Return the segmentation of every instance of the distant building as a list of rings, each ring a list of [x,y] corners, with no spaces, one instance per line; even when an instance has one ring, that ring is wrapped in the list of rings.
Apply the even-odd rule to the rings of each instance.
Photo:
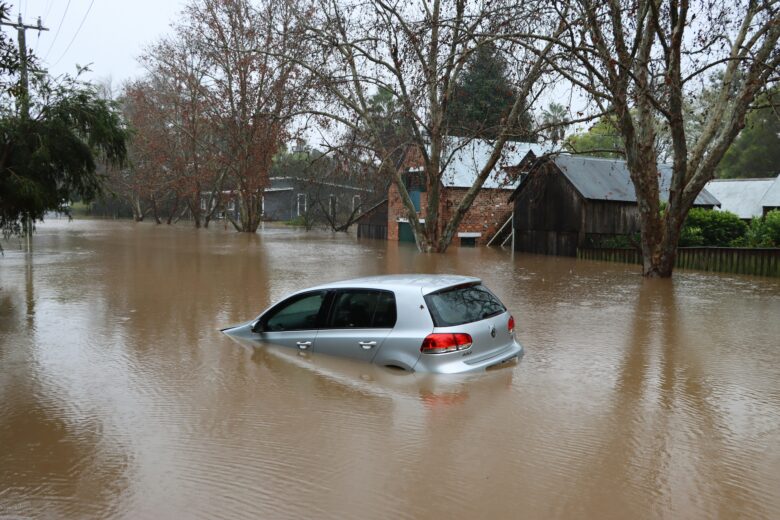
[[[563,154],[538,158],[530,156],[522,161],[528,175],[510,197],[514,204],[513,231],[514,250],[534,253],[564,256],[576,256],[577,249],[621,235],[630,235],[640,231],[640,222],[635,191],[625,161]],[[666,165],[659,165],[661,200],[667,201],[671,177],[671,168]],[[720,203],[705,189],[697,196],[694,206],[712,209]]]
[[[344,183],[321,180],[292,177],[271,177],[269,186],[264,192],[262,202],[263,219],[270,221],[288,221],[308,215],[313,215],[318,222],[322,222],[325,212],[331,215],[345,212],[358,214],[362,213],[362,208],[375,204],[377,195],[370,189]]]
[[[270,177],[268,187],[262,192],[261,207],[263,221],[291,221],[301,217],[310,218],[319,223],[326,221],[324,217],[325,212],[332,216],[341,216],[349,214],[359,215],[366,208],[376,204],[379,195],[369,188],[331,181],[293,177]],[[235,195],[231,190],[222,191],[223,209],[214,216],[218,219],[226,218],[226,213],[235,219],[238,218],[238,208]],[[208,194],[201,194],[201,206],[204,211],[207,207]]]
[[[461,223],[453,240],[453,245],[470,247],[486,244],[511,217],[512,207],[507,200],[520,181],[514,168],[529,151],[544,153],[542,146],[528,143],[508,142],[496,166],[487,179]],[[444,154],[445,166],[441,181],[439,213],[441,227],[448,222],[458,205],[474,182],[482,167],[487,161],[492,151],[493,142],[479,139],[448,138]],[[414,237],[405,206],[402,201],[397,185],[394,181],[389,188],[387,196],[387,240],[414,242]],[[404,182],[421,223],[425,221],[427,202],[426,184],[421,161],[407,161]]]
[[[721,202],[720,210],[729,211],[737,215],[742,219],[749,220],[755,217],[760,217],[766,213],[764,205],[771,208],[775,196],[778,200],[774,200],[774,206],[780,206],[780,184],[779,178],[743,179],[715,179],[706,184],[706,189]],[[768,193],[774,184],[778,186],[775,190],[776,196]]]

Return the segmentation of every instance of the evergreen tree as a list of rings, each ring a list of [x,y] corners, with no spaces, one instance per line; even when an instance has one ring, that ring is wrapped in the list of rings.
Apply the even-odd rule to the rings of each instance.
[[[780,89],[774,89],[770,95],[756,100],[756,104],[761,107],[750,112],[746,117],[746,125],[725,154],[717,170],[717,176],[723,178],[776,177],[780,172]]]
[[[480,46],[472,55],[454,88],[447,115],[446,126],[450,135],[479,137],[488,139],[497,137],[504,121],[509,113],[515,100],[516,92],[509,77],[507,64],[494,44],[488,43]],[[531,117],[525,111],[511,127],[511,140],[519,141],[530,140]]]

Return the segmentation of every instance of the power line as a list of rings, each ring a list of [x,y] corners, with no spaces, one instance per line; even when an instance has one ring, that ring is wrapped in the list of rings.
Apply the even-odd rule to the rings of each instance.
[[[49,0],[44,14],[41,18],[45,21],[48,21],[48,17],[54,4],[54,0]],[[37,48],[40,43],[40,32],[39,32],[36,38],[36,42],[34,47],[33,50],[34,53],[37,53]]]
[[[49,2],[44,14],[43,19],[46,20],[48,19],[48,15],[49,15],[54,3],[54,0],[49,0]]]
[[[63,23],[68,11],[71,1],[72,0],[68,0],[66,7],[51,44],[49,48],[46,53],[45,59],[47,58],[51,51],[56,41],[62,27]]]
[[[92,7],[94,4],[94,0],[92,0],[87,10],[78,27],[76,32],[71,40],[68,44],[65,50],[62,54],[52,66],[56,66],[62,59],[67,53],[73,43],[78,35],[90,12]]]

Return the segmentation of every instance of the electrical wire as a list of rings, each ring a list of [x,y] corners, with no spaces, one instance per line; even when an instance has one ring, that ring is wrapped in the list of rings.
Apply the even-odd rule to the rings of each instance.
[[[56,41],[61,29],[71,3],[71,0],[68,0],[66,7],[51,44],[45,55],[44,59],[48,58],[48,57]]]
[[[68,44],[65,50],[62,54],[52,66],[52,67],[57,65],[67,53],[71,46],[74,42],[85,22],[90,12],[95,0],[92,0],[87,10],[78,27],[76,32],[71,40]]]
[[[49,2],[44,15],[42,18],[44,20],[48,20],[48,15],[49,15],[54,3],[54,0],[49,0]]]

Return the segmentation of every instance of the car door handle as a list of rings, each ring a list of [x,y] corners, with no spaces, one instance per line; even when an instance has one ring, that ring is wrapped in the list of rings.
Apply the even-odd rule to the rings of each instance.
[[[300,350],[306,350],[307,348],[311,346],[311,341],[300,341],[296,343]]]
[[[359,344],[363,350],[369,350],[375,346],[376,346],[377,342],[375,341],[360,341]]]

